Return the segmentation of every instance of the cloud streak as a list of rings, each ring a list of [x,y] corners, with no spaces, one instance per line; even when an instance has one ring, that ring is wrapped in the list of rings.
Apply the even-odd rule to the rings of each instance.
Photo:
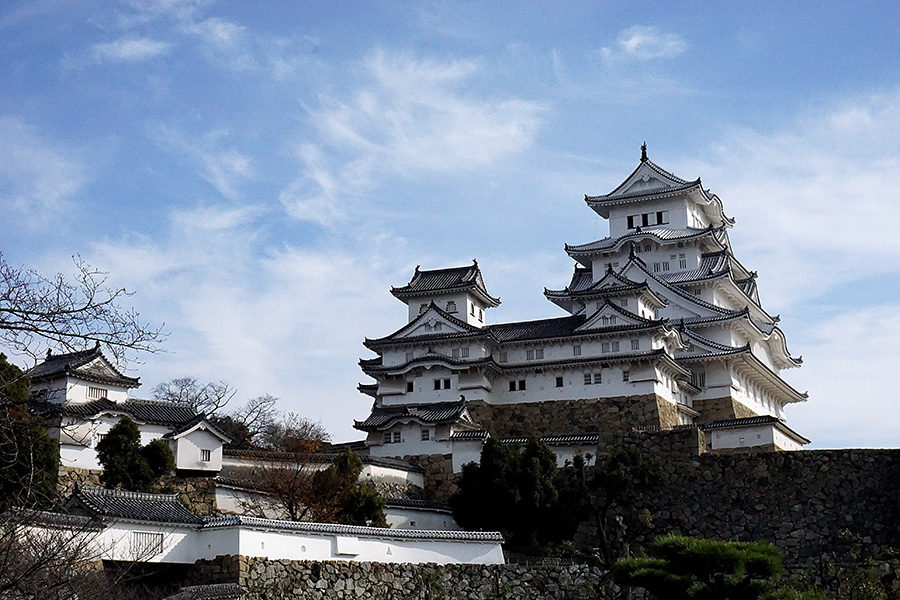
[[[138,62],[152,59],[167,54],[171,48],[168,43],[148,38],[124,38],[108,43],[98,44],[93,47],[93,56],[96,62]]]
[[[625,60],[644,61],[675,58],[685,53],[689,47],[688,43],[676,33],[664,32],[653,26],[635,25],[620,32],[615,45],[601,49],[601,55],[605,61],[612,62]]]
[[[468,86],[482,72],[478,61],[419,59],[406,54],[377,50],[363,62],[362,71],[368,82],[339,98],[325,98],[319,108],[310,111],[310,118],[317,134],[316,140],[306,140],[298,154],[302,174],[281,194],[288,212],[297,218],[322,223],[332,222],[340,216],[338,190],[353,196],[378,183],[381,178],[391,176],[415,178],[423,174],[470,172],[509,158],[531,146],[542,121],[544,104],[517,98],[499,98],[474,94]]]
[[[27,222],[32,225],[44,223],[65,212],[69,204],[76,195],[86,180],[86,168],[72,153],[47,140],[22,119],[16,116],[0,116],[0,204],[7,209],[28,217]]]

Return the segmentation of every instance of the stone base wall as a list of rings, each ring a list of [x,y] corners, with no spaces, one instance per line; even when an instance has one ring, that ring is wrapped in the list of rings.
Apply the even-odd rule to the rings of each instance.
[[[67,498],[73,491],[76,485],[84,485],[97,487],[101,486],[99,477],[102,471],[60,466],[58,472],[58,477],[57,490],[63,499]]]
[[[203,518],[217,513],[216,492],[215,479],[208,477],[180,477],[176,476],[164,479],[163,485],[172,488],[178,495],[179,500],[193,512]]]
[[[178,494],[180,501],[191,510],[200,516],[209,516],[217,512],[215,482],[213,478],[207,477],[184,477],[174,476],[164,478],[161,482],[162,486]],[[81,485],[100,487],[100,476],[102,471],[60,466],[59,470],[57,490],[63,500],[73,492],[76,484]]]
[[[720,398],[696,400],[693,403],[693,408],[702,414],[694,420],[697,424],[702,424],[719,420],[741,418],[756,416],[758,415],[746,406],[730,397],[720,397]]]
[[[444,455],[404,455],[402,459],[425,469],[423,496],[428,499],[446,503],[452,495],[458,491],[457,476],[453,472],[452,454]]]
[[[844,531],[859,537],[867,554],[881,558],[890,547],[900,548],[900,450],[809,450],[793,452],[746,452],[727,454],[701,452],[702,433],[694,429],[683,428],[669,431],[617,434],[614,443],[637,445],[657,455],[663,462],[668,477],[661,488],[645,495],[636,508],[647,510],[653,523],[638,543],[645,543],[656,536],[671,533],[722,540],[764,540],[774,544],[784,553],[785,565],[807,567],[824,554],[845,552]],[[596,544],[596,533],[589,524],[583,524],[578,538],[588,545]]]
[[[455,600],[470,599],[561,600],[598,598],[597,582],[603,572],[584,565],[557,567],[528,567],[513,565],[441,565],[431,564],[293,561],[221,556],[212,561],[199,561],[195,566],[193,577],[198,583],[237,582],[248,592],[246,600],[259,600],[275,598],[302,598],[312,600],[330,600],[368,598],[383,600]]]
[[[479,400],[469,401],[468,406],[469,414],[495,437],[584,433],[627,430],[637,427],[659,427],[668,428],[677,425],[677,407],[654,394],[618,397],[561,400],[495,405]]]

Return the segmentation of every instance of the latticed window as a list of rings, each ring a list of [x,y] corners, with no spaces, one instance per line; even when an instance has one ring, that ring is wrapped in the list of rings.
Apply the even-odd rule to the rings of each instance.
[[[88,390],[87,397],[90,399],[103,399],[108,397],[106,388],[93,387],[89,387]]]
[[[162,553],[163,549],[163,533],[133,531],[131,541],[133,560],[141,560]]]
[[[207,449],[201,449],[200,451],[201,457],[200,461],[207,462],[211,461],[211,450]]]

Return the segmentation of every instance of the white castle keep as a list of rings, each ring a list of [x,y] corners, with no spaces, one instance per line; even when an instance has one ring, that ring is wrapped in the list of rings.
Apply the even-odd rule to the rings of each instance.
[[[781,378],[780,371],[800,366],[801,359],[791,356],[778,320],[761,306],[756,275],[736,260],[727,232],[735,222],[724,213],[722,202],[697,180],[686,181],[650,162],[644,144],[639,165],[620,185],[606,195],[585,196],[586,205],[609,222],[609,236],[586,244],[566,245],[565,251],[577,262],[570,284],[561,290],[544,290],[546,298],[567,312],[567,316],[533,321],[489,324],[486,313],[501,302],[488,292],[478,263],[450,269],[416,270],[408,284],[390,291],[408,306],[408,323],[388,336],[364,342],[378,357],[360,360],[360,367],[376,383],[360,385],[360,391],[375,398],[370,416],[354,426],[368,434],[366,442],[373,456],[453,455],[454,471],[477,456],[488,434],[506,439],[537,435],[556,448],[561,461],[578,451],[593,451],[600,433],[642,427],[700,426],[711,450],[751,447],[796,451],[809,441],[785,425],[784,406],[808,398]]]

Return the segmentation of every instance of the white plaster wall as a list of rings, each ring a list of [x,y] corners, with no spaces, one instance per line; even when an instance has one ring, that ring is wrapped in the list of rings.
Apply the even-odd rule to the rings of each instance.
[[[451,514],[445,511],[439,511],[423,509],[414,509],[403,507],[393,507],[389,506],[384,509],[385,516],[389,526],[393,529],[419,529],[449,531],[456,531],[461,529]]]
[[[178,563],[192,564],[198,557],[196,527],[120,521],[114,521],[98,535],[97,541],[103,560]],[[162,534],[163,551],[157,555],[140,551],[134,546],[134,531],[155,534]]]
[[[668,219],[669,223],[662,226],[668,228],[679,229],[688,227],[688,208],[689,201],[685,197],[669,198],[610,207],[609,227],[611,237],[618,237],[629,232],[627,225],[627,216],[660,211],[669,211]],[[653,226],[642,228],[650,231]]]
[[[198,429],[175,440],[176,469],[188,470],[220,471],[222,466],[222,442],[218,437],[202,429]],[[201,451],[204,449],[210,450],[210,461],[201,461]]]
[[[103,384],[85,382],[68,377],[66,399],[70,402],[81,403],[90,401],[95,399],[88,397],[88,391],[89,387],[104,388],[107,392],[107,399],[116,402],[124,402],[127,398],[128,388]]]
[[[492,542],[467,542],[443,540],[420,540],[390,539],[388,530],[383,537],[353,536],[330,534],[319,535],[302,532],[284,532],[257,530],[242,527],[240,533],[240,554],[247,556],[264,556],[274,560],[350,560],[366,562],[395,562],[448,564],[457,563],[488,564],[504,564],[501,544]]]
[[[480,460],[481,451],[484,443],[480,440],[454,440],[452,443],[452,467],[454,473],[461,473],[463,465],[473,462],[477,464]]]
[[[774,425],[768,424],[751,427],[743,427],[732,429],[718,429],[708,432],[708,441],[713,449],[720,449],[750,447],[776,443],[775,442],[773,433],[775,428]]]

